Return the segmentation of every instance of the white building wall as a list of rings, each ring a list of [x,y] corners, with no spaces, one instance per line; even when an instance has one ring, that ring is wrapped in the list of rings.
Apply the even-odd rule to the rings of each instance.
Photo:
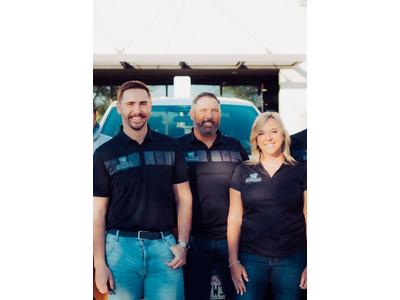
[[[291,135],[307,128],[307,99],[306,62],[293,69],[284,69],[280,70],[279,77],[280,88],[279,95],[279,112],[286,128]]]
[[[306,97],[307,97],[305,89],[281,89],[279,96],[279,111],[285,126],[291,135],[307,128],[307,108]]]

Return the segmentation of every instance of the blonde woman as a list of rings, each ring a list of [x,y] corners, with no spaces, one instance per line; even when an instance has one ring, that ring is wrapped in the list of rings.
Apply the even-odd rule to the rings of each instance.
[[[229,251],[229,264],[232,278],[237,294],[237,299],[262,299],[267,287],[271,285],[273,298],[281,300],[291,300],[300,299],[301,289],[306,289],[307,285],[306,256],[306,211],[307,183],[306,162],[296,162],[290,153],[290,137],[283,124],[278,113],[274,112],[267,112],[260,115],[255,121],[252,128],[250,139],[252,150],[252,159],[235,167],[230,186],[230,205],[228,219],[227,235]]]

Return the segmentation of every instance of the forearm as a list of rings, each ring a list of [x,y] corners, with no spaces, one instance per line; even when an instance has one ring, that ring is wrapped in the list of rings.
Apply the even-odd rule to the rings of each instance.
[[[101,216],[95,216],[94,218],[93,229],[93,248],[94,262],[94,266],[95,268],[106,265],[105,254],[105,218]]]
[[[229,218],[228,217],[227,237],[228,243],[229,259],[229,263],[232,264],[238,261],[238,253],[240,238],[241,225],[237,221],[229,220]]]
[[[180,199],[180,200],[177,204],[177,214],[178,218],[177,222],[178,234],[178,240],[186,242],[190,241],[189,240],[189,236],[191,227],[192,213],[192,197],[190,193],[189,195],[185,195],[185,197]]]
[[[234,189],[230,188],[230,204],[227,223],[227,234],[229,257],[229,263],[233,264],[238,261],[238,252],[240,240],[241,229],[243,214],[243,208],[241,196],[240,192]]]

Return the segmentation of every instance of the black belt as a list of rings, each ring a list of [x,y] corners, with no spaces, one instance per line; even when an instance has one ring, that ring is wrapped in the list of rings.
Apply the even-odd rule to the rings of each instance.
[[[111,229],[107,231],[107,233],[120,236],[129,237],[133,237],[145,239],[160,239],[167,235],[172,234],[171,231],[124,231]]]

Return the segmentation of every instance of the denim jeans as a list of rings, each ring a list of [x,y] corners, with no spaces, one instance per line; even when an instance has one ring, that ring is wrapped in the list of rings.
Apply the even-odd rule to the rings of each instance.
[[[261,256],[245,253],[240,253],[239,259],[245,268],[250,282],[245,282],[246,288],[247,291],[241,296],[240,294],[235,296],[235,299],[246,300],[253,299],[258,299],[262,300],[268,286],[272,288],[272,292],[273,300],[297,300],[302,299],[302,291],[299,286],[302,272],[306,266],[307,256],[306,252],[303,251],[296,254],[282,257],[271,257]]]
[[[161,239],[153,239],[153,240],[134,237],[119,236],[118,234],[106,234],[106,260],[115,280],[115,289],[113,294],[109,296],[109,300],[138,300],[143,297],[146,300],[184,300],[184,294],[183,273],[182,268],[173,269],[165,265],[175,257],[169,248],[177,242],[172,234],[165,236]]]
[[[219,278],[221,282],[223,291],[225,295],[226,299],[233,299],[233,286],[228,265],[228,251],[227,240],[211,240],[190,236],[190,248],[187,255],[187,263],[184,268],[185,282],[185,295],[188,300],[210,300],[211,279],[215,267]]]

